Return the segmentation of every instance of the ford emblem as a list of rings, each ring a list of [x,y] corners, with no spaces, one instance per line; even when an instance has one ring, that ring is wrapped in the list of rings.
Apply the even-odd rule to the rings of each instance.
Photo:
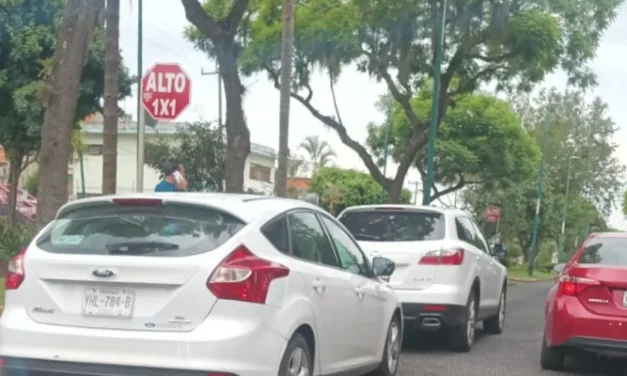
[[[92,274],[97,277],[101,277],[105,278],[114,276],[116,274],[115,271],[109,268],[101,267],[92,270]]]

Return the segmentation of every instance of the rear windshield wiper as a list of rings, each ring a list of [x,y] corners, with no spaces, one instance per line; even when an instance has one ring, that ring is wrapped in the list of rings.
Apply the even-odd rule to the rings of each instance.
[[[154,252],[177,250],[180,248],[178,244],[166,242],[158,242],[154,241],[150,242],[142,242],[138,241],[136,242],[123,242],[107,244],[106,248],[110,254],[119,254],[117,255],[132,254],[134,255]]]

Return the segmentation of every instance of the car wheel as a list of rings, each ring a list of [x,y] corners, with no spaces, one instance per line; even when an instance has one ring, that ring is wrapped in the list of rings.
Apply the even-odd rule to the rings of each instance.
[[[467,303],[465,316],[462,324],[452,329],[450,336],[451,344],[453,349],[460,352],[469,352],[474,342],[476,331],[477,305],[475,290],[472,290]]]
[[[400,358],[402,343],[402,328],[400,319],[396,314],[392,320],[388,329],[388,332],[384,348],[382,360],[378,368],[368,376],[392,376],[396,375],[399,367]]]
[[[546,370],[551,370],[558,371],[563,370],[564,366],[565,354],[564,349],[559,347],[549,347],[546,340],[546,337],[543,333],[543,338],[540,363],[542,368]]]
[[[281,361],[278,376],[309,376],[313,375],[313,360],[312,353],[304,337],[299,333],[295,333],[288,343],[287,347]]]
[[[483,328],[485,333],[495,334],[499,334],[503,333],[506,310],[506,290],[505,286],[503,286],[499,302],[498,310],[497,314],[485,320],[484,319]]]

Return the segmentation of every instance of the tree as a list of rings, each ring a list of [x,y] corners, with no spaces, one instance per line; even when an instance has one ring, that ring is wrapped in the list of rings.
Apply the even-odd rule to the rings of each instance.
[[[280,197],[287,197],[287,180],[289,165],[289,149],[288,145],[289,135],[289,124],[290,102],[291,85],[293,40],[294,26],[294,0],[283,0],[283,17],[282,50],[281,73],[279,137],[278,166],[277,166],[275,182],[275,193]]]
[[[104,91],[104,110],[103,139],[102,154],[103,158],[102,181],[102,194],[115,194],[117,185],[117,155],[118,117],[119,113],[118,106],[118,70],[120,62],[119,39],[120,0],[107,0],[106,9],[106,37]]]
[[[235,0],[231,1],[211,0],[205,1],[203,5],[197,0],[181,0],[185,9],[186,17],[193,27],[186,29],[185,35],[199,49],[207,53],[218,61],[220,74],[224,85],[226,101],[226,120],[225,125],[227,142],[226,165],[226,192],[243,192],[245,162],[250,150],[250,134],[243,111],[242,100],[244,89],[239,75],[238,60],[243,47],[240,39],[236,38],[239,30],[243,35],[249,21],[246,13],[250,0]]]
[[[104,4],[103,0],[68,0],[56,2],[46,2],[48,6],[59,4],[64,8],[62,18],[52,17],[56,21],[51,23],[57,31],[56,41],[48,34],[42,39],[44,47],[49,44],[55,45],[53,54],[41,56],[47,59],[43,69],[35,69],[35,72],[41,72],[41,80],[32,83],[36,88],[42,110],[41,147],[39,151],[39,191],[47,193],[38,197],[37,214],[37,226],[42,227],[55,217],[57,210],[68,200],[68,164],[72,151],[72,134],[80,119],[91,113],[102,110],[101,104],[104,88],[104,36],[101,28],[96,27]],[[119,71],[119,85],[118,98],[129,96],[132,79],[128,76],[128,71],[120,62]]]
[[[348,0],[310,0],[298,3],[295,16],[295,41],[293,85],[292,97],[324,124],[337,132],[342,142],[358,154],[375,180],[387,190],[392,202],[398,202],[406,174],[427,142],[429,110],[418,114],[411,105],[411,99],[426,87],[433,72],[435,38],[434,27],[437,23],[439,2],[411,0]],[[613,19],[621,0],[598,2],[569,2],[533,0],[524,3],[507,1],[470,1],[456,0],[448,2],[443,69],[439,94],[440,104],[438,119],[442,119],[460,95],[473,92],[484,83],[496,82],[499,90],[529,90],[550,72],[562,67],[568,74],[571,83],[587,88],[596,82],[587,64],[593,57],[602,33]],[[400,160],[393,180],[386,178],[364,146],[348,134],[336,102],[333,87],[343,67],[356,66],[361,72],[383,82],[411,126],[406,152]],[[267,72],[275,87],[279,88],[279,78],[280,2],[273,0],[263,0],[259,6],[259,13],[245,33],[250,41],[239,60],[245,73]],[[325,115],[312,104],[311,79],[314,67],[322,67],[328,76],[331,96],[336,106],[334,116]]]
[[[521,125],[520,121],[509,103],[487,94],[464,94],[457,98],[456,105],[448,110],[441,123],[436,144],[435,181],[439,188],[434,185],[432,199],[436,199],[471,185],[484,185],[495,187],[523,182],[535,173],[540,159],[540,154],[537,142]],[[392,103],[391,118],[381,125],[369,124],[367,144],[382,166],[386,135],[386,129],[391,120],[391,129],[388,141],[388,153],[396,163],[400,163],[406,153],[412,132],[412,126],[403,112],[401,106],[384,97],[378,106],[383,110],[387,103]],[[430,90],[425,90],[411,100],[413,111],[426,117],[426,109],[431,108],[431,99]],[[420,171],[424,187],[426,172],[426,150],[420,150],[413,165]]]
[[[627,215],[627,190],[626,190],[623,195],[622,210],[623,213],[626,217]]]
[[[349,170],[333,167],[322,167],[315,171],[311,180],[310,185],[309,192],[317,194],[321,199],[321,206],[332,213],[337,214],[349,206],[377,204],[381,203],[381,187],[369,174],[354,170]],[[401,202],[405,203],[409,203],[412,195],[408,190],[403,190]]]
[[[326,140],[321,140],[319,136],[315,135],[308,136],[301,142],[300,147],[302,149],[309,155],[314,171],[322,167],[327,167],[336,155],[335,152]]]
[[[288,162],[288,177],[291,178],[298,177],[301,172],[303,172],[304,167],[304,160],[300,159],[289,159]]]
[[[189,191],[203,191],[208,190],[222,193],[226,173],[225,168],[226,159],[224,130],[218,126],[207,122],[196,122],[181,128],[177,131],[174,143],[162,137],[146,143],[146,164],[161,172],[161,177],[164,176],[164,168],[169,161],[177,161],[185,166]]]

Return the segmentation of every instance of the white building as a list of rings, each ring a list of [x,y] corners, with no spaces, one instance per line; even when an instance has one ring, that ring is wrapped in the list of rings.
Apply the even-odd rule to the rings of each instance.
[[[118,136],[117,187],[117,194],[136,192],[137,131],[136,123],[119,119]],[[86,195],[93,195],[100,194],[102,186],[102,151],[103,139],[102,134],[103,124],[95,121],[82,125],[82,141],[86,148],[83,159],[83,169]],[[269,194],[273,191],[273,185],[275,170],[276,153],[274,149],[253,143],[251,147],[251,152],[247,159],[244,174],[244,190],[248,189]],[[154,128],[146,127],[146,141],[153,140],[157,137],[172,138],[172,143],[176,142],[174,137],[178,128],[186,125],[183,123],[160,123]],[[145,164],[144,168],[143,187],[143,192],[151,192],[159,181],[159,173]],[[81,170],[79,160],[75,160],[71,169],[72,173],[72,190],[75,195],[80,195],[82,188]]]

